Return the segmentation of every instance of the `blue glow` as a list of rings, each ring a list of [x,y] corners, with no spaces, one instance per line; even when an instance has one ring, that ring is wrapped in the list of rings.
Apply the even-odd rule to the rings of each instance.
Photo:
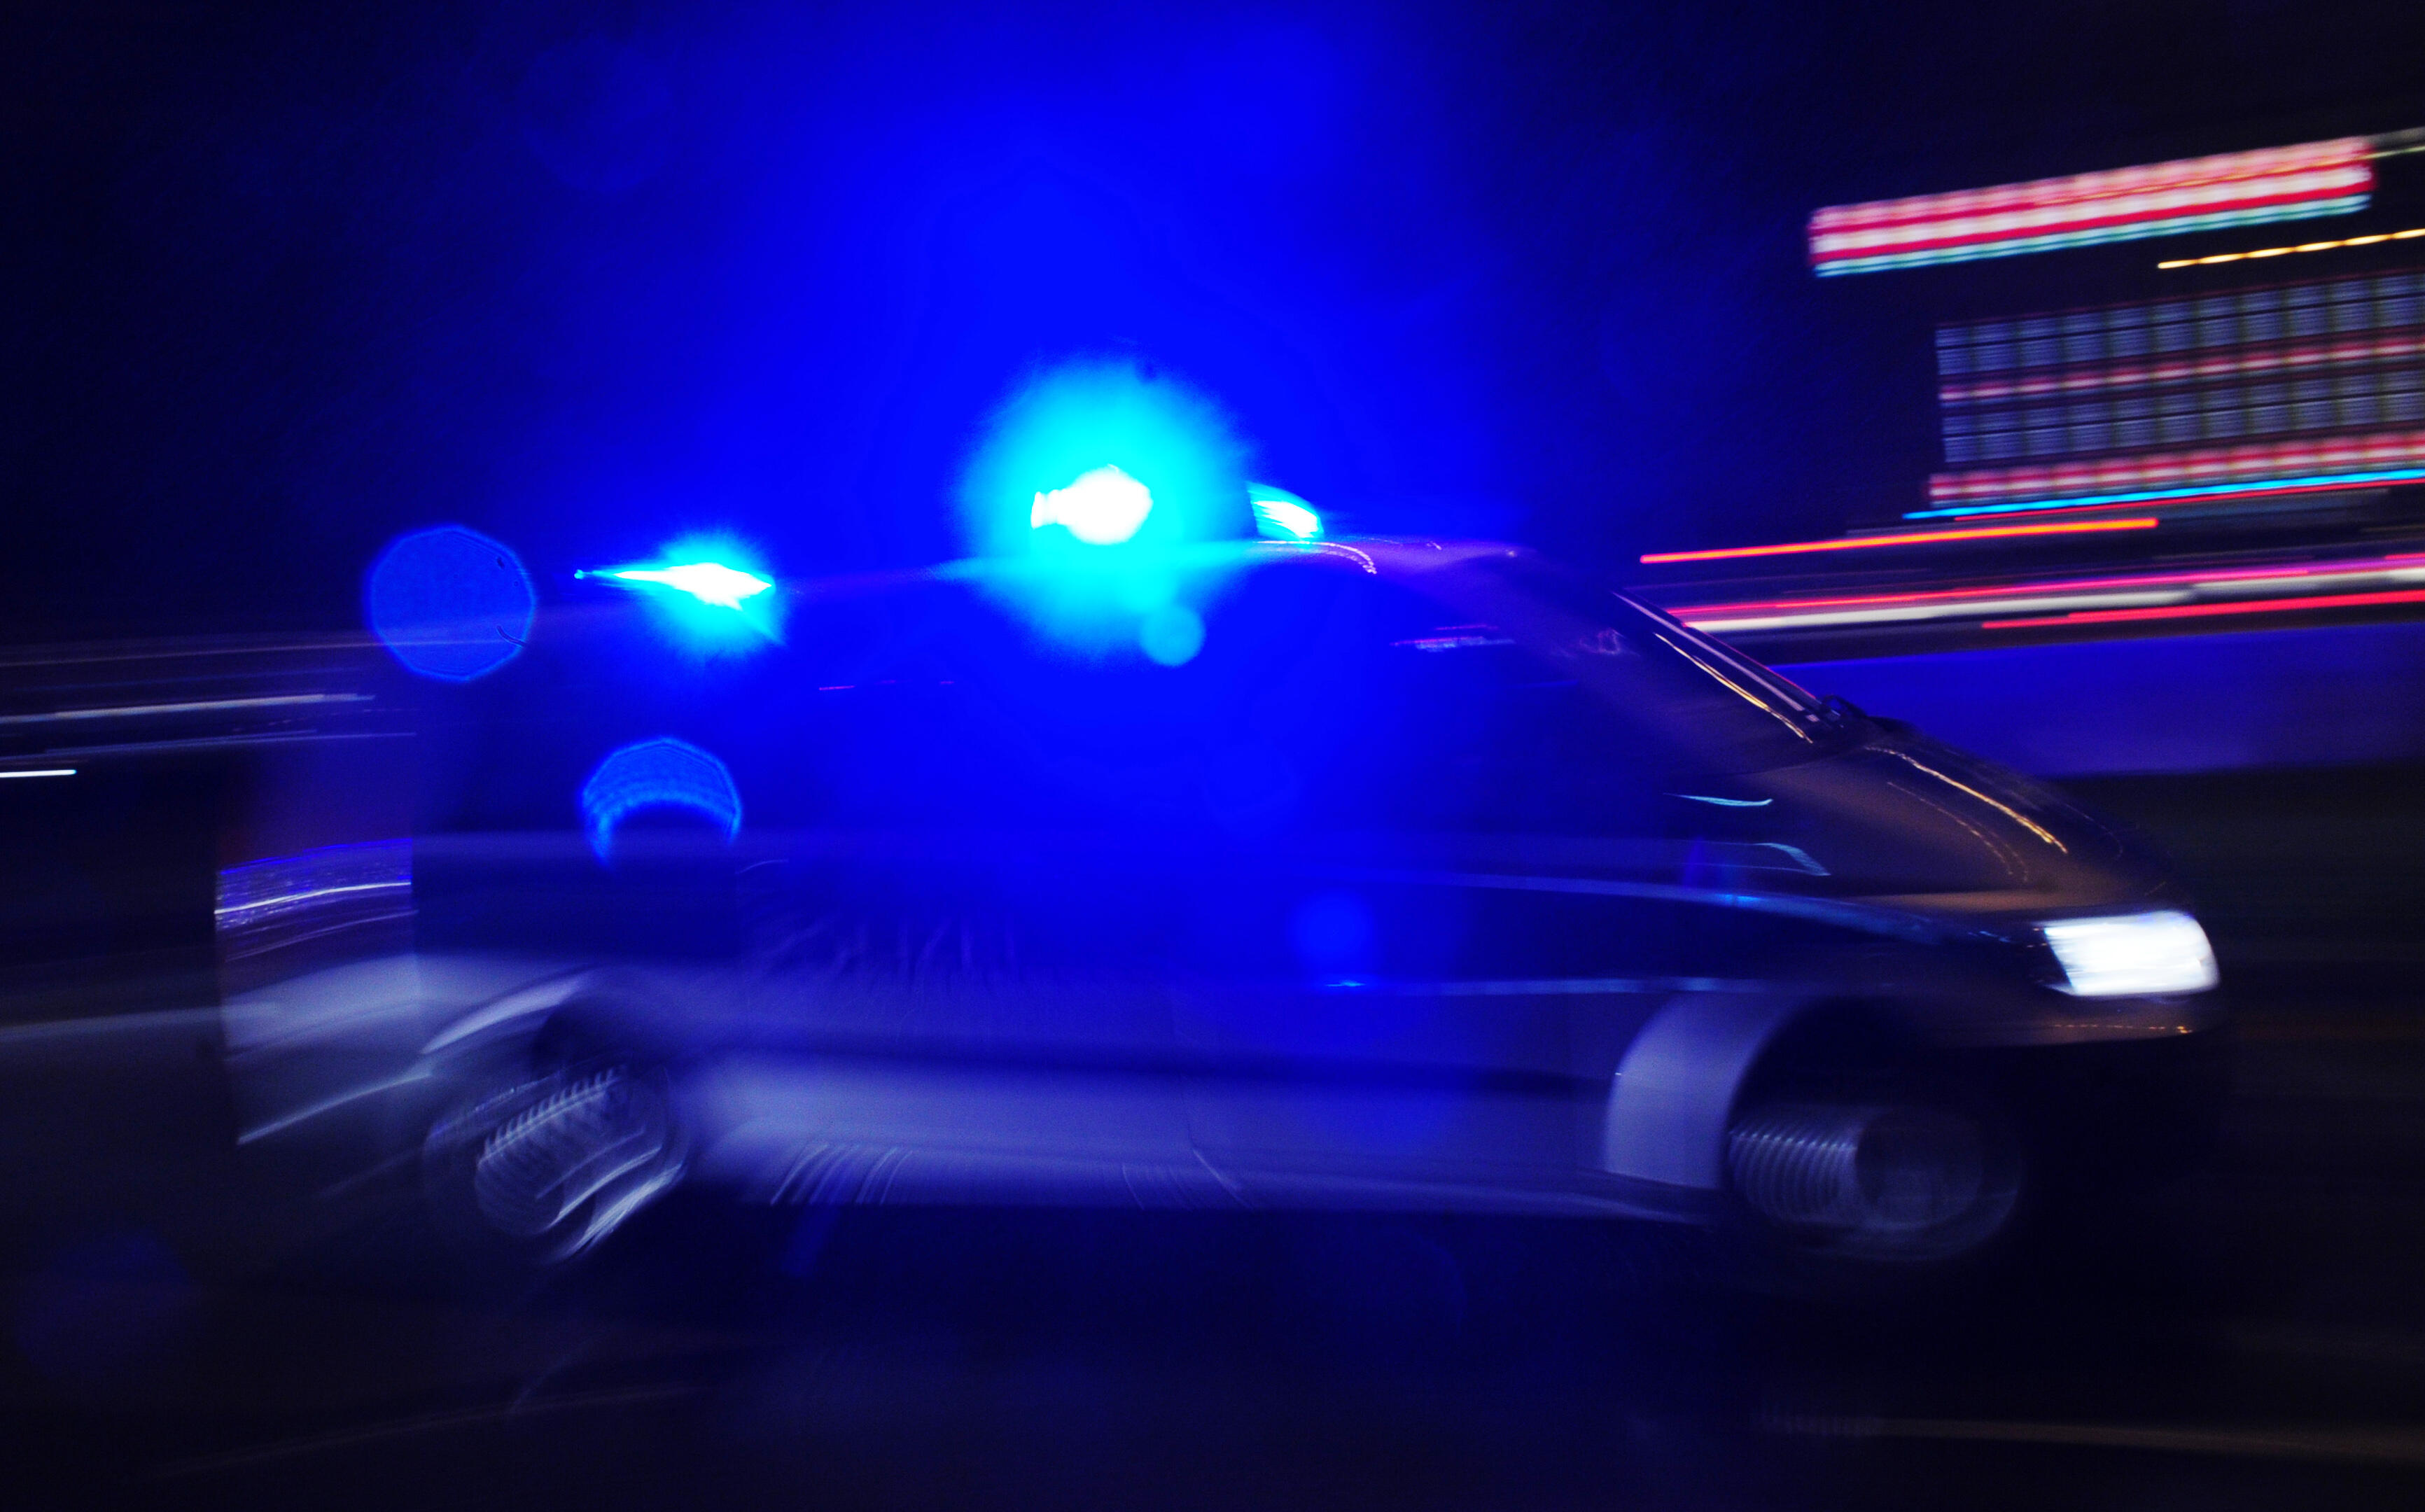
[[[461,684],[492,672],[518,655],[531,635],[538,601],[531,578],[510,547],[466,527],[449,524],[409,534],[393,541],[372,566],[365,582],[365,618],[371,629],[402,665],[419,675]]]
[[[1322,519],[1302,497],[1264,484],[1248,484],[1248,495],[1260,536],[1269,539],[1287,540],[1307,540],[1322,539],[1324,532]]]
[[[2320,475],[2239,484],[2227,483],[2049,499],[1986,506],[1953,507],[1905,513],[1903,518],[1912,520],[2043,510],[2109,504],[2150,502],[2176,499],[2259,493],[2291,490],[2408,481],[2425,479],[2425,469],[2402,469],[2386,471]]]
[[[745,654],[781,639],[783,599],[772,575],[762,569],[755,552],[730,535],[685,537],[667,545],[659,563],[583,571],[575,574],[644,594],[663,629],[682,647],[702,656]]]
[[[1201,651],[1205,637],[1205,626],[1199,614],[1182,603],[1168,603],[1148,612],[1141,620],[1138,633],[1138,645],[1148,658],[1164,667],[1178,667],[1190,661]]]
[[[1123,362],[1080,361],[1035,376],[994,413],[963,471],[958,492],[962,524],[973,555],[1027,561],[1047,571],[995,577],[996,591],[1043,631],[1075,648],[1100,652],[1133,644],[1140,617],[1184,598],[1186,587],[1171,555],[1180,548],[1247,535],[1242,445],[1217,406],[1184,384]]]
[[[742,823],[742,806],[736,784],[723,763],[708,752],[679,739],[661,737],[628,745],[611,753],[599,764],[581,790],[580,803],[592,847],[602,861],[610,857],[616,829],[630,814],[648,808],[677,808],[701,814],[723,828],[729,839],[737,836]]]
[[[1036,493],[1031,506],[1031,529],[1062,526],[1080,541],[1092,545],[1116,545],[1132,539],[1148,517],[1154,504],[1148,489],[1112,464],[1083,474],[1065,488]]]
[[[664,568],[634,568],[609,571],[600,575],[628,583],[659,585],[683,592],[708,605],[738,610],[747,600],[772,589],[773,584],[751,573],[713,562],[677,564]]]
[[[1327,893],[1304,898],[1292,912],[1289,923],[1290,939],[1302,964],[1317,978],[1340,987],[1358,986],[1370,978],[1374,962],[1375,926],[1371,908],[1362,897],[1347,893]]]

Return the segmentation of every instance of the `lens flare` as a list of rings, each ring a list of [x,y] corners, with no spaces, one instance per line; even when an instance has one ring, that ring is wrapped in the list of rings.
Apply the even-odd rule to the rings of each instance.
[[[990,417],[963,471],[957,497],[965,537],[972,556],[1022,564],[1020,571],[988,576],[989,588],[1047,636],[1086,655],[1137,652],[1140,618],[1188,601],[1196,588],[1178,563],[1191,545],[1245,538],[1253,528],[1243,469],[1246,449],[1214,402],[1174,378],[1128,361],[1075,361],[1036,374]]]
[[[702,657],[742,655],[781,639],[784,595],[750,548],[729,535],[687,537],[668,544],[658,562],[578,571],[573,575],[643,594],[662,629],[682,648]]]
[[[774,585],[751,573],[713,562],[679,564],[664,568],[634,568],[609,571],[600,575],[628,583],[660,585],[686,594],[708,605],[738,610],[746,600],[771,589]]]
[[[624,746],[601,761],[580,792],[580,803],[593,850],[602,861],[611,858],[617,828],[631,814],[647,808],[677,808],[701,814],[723,828],[729,837],[736,837],[742,825],[742,806],[736,784],[725,764],[707,751],[676,738],[661,737]]]
[[[1165,667],[1179,667],[1194,659],[1202,649],[1206,629],[1199,614],[1183,604],[1171,603],[1156,608],[1143,617],[1138,631],[1138,645],[1149,660]]]
[[[417,674],[442,682],[465,683],[494,671],[518,655],[530,635],[538,603],[535,588],[519,557],[502,542],[458,524],[410,533],[392,542],[370,570],[365,587],[365,615],[371,628],[401,664]]]

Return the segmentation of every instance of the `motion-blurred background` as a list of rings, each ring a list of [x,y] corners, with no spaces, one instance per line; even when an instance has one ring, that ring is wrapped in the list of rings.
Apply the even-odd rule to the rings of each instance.
[[[1023,1488],[1219,1485],[1284,1501],[1577,1499],[1605,1472],[1677,1503],[2017,1496],[2065,1475],[2116,1505],[2400,1501],[2425,1457],[2425,1322],[2412,1286],[2425,1223],[2425,1021],[2416,1015],[2425,926],[2425,12],[2412,6],[2266,3],[2015,6],[776,4],[189,6],[18,4],[0,22],[0,498],[9,569],[0,639],[43,666],[58,645],[355,633],[367,566],[400,533],[457,522],[510,543],[552,594],[573,566],[641,560],[684,532],[730,532],[791,577],[921,565],[958,554],[951,493],[988,414],[1038,368],[1102,356],[1180,378],[1224,406],[1256,469],[1348,531],[1511,538],[1577,560],[1830,693],[2075,789],[2151,831],[2182,863],[2243,1017],[2243,1055],[2225,1154],[2170,1214],[2176,1245],[2105,1313],[2073,1295],[1951,1344],[1766,1331],[1758,1312],[1656,1336],[1671,1395],[1614,1370],[1559,1374],[1554,1442],[1505,1426],[1539,1382],[1339,1301],[1381,1252],[1410,1317],[1435,1315],[1437,1244],[1331,1237],[1277,1263],[1247,1335],[1318,1316],[1373,1380],[1420,1366],[1426,1406],[1330,1402],[1331,1360],[1252,1351],[1188,1375],[1216,1323],[1087,1344],[1038,1324],[976,1366],[933,1341],[968,1322],[886,1270],[966,1240],[864,1239],[856,1313],[891,1320],[838,1376],[765,1378],[893,1433],[899,1403],[934,1390],[1006,1439],[1036,1428],[1009,1400],[1063,1352],[1103,1435],[1068,1451],[1110,1482],[1019,1465]],[[327,1428],[315,1394],[342,1376],[362,1412],[427,1409],[432,1380],[526,1392],[563,1359],[715,1353],[797,1300],[653,1311],[682,1246],[645,1235],[584,1344],[523,1317],[497,1370],[468,1368],[496,1319],[218,1297],[198,1313],[179,1261],[107,1227],[122,1208],[231,1228],[217,1106],[184,1043],[141,1054],[23,1040],[0,1116],[23,1203],[105,1235],[68,1265],[48,1229],[20,1245],[12,1402],[81,1472],[134,1421],[175,1475],[279,1474],[210,1459],[230,1442]],[[191,1359],[125,1400],[52,1369],[40,1319],[83,1308],[153,1338],[132,1298],[164,1298]],[[850,1460],[870,1501],[981,1495],[1000,1458],[888,1482],[922,1448],[873,1434]],[[1417,1421],[1452,1473],[1353,1481]],[[133,845],[182,829],[177,793],[113,811]],[[383,1384],[313,1350],[430,1352]],[[1327,1426],[1288,1440],[1238,1405],[1274,1400]],[[2121,1419],[2192,1424],[2183,1439],[2096,1437]],[[1995,187],[2065,180],[2021,219]],[[1617,1422],[1646,1462],[1574,1444]],[[1094,1262],[1021,1255],[1082,1293]],[[194,1397],[235,1377],[266,1384],[198,1414]],[[279,1237],[319,1285],[319,1236]],[[54,844],[38,813],[11,838],[24,856]],[[1025,1292],[1004,1313],[1058,1316]]]

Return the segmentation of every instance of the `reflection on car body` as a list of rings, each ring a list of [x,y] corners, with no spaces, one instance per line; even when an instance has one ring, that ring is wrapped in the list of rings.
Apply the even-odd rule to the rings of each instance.
[[[554,656],[559,706],[501,682],[456,771],[506,762],[531,791],[573,792],[586,764],[653,717],[729,763],[750,812],[745,829],[623,827],[602,863],[583,833],[477,812],[414,844],[415,954],[303,972],[230,1001],[229,1037],[254,1142],[418,1162],[441,1217],[464,1242],[528,1261],[575,1253],[679,1178],[776,1202],[1014,1202],[1426,1209],[1642,1217],[1738,1226],[1789,1253],[1913,1263],[1970,1254],[2004,1231],[2025,1187],[2160,1154],[2186,1135],[2215,1013],[2206,942],[2156,866],[2112,828],[2028,780],[1803,690],[1713,640],[1514,548],[1374,541],[1237,550],[1209,596],[1203,652],[1181,667],[1045,651],[975,584],[932,578],[802,603],[783,651],[723,680],[717,698],[639,691],[615,629],[542,622],[514,676]],[[2080,1081],[2125,1088],[2094,1122]]]

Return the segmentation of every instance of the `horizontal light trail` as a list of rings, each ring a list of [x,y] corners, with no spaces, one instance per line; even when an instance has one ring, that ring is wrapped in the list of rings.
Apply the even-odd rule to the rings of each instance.
[[[1682,552],[1645,554],[1638,559],[1645,565],[1794,555],[1903,545],[1928,544],[1986,539],[2090,533],[2156,528],[2160,522],[2152,517],[2118,520],[2082,521],[1910,533]]]
[[[2394,555],[2310,565],[2197,570],[1898,593],[1726,603],[1674,607],[1671,612],[1695,627],[1720,634],[1966,618],[1972,615],[2157,606],[2192,601],[2201,593],[2278,591],[2295,587],[2306,587],[2310,600],[2332,587],[2370,583],[2412,583],[2425,578],[2424,556]]]
[[[2350,137],[2245,153],[2228,153],[1976,189],[1823,208],[1810,217],[1807,250],[1815,272],[1825,275],[2008,255],[2072,246],[2346,212],[2365,207],[2374,185],[2375,139]]]
[[[2300,596],[2264,600],[2081,611],[2062,615],[1983,621],[1982,629],[2016,629],[2332,609],[2425,603],[2425,588],[2369,593]]]
[[[2404,568],[2394,564],[2425,563],[2425,554],[2399,554],[2371,558],[2323,562],[2306,566],[2275,565],[2233,569],[2189,569],[2168,571],[1915,592],[1696,606],[1696,610],[1773,608],[1797,604],[1829,605],[1913,602],[2007,592],[2037,593],[2242,582],[2272,582],[2298,579],[2333,580],[2388,572],[2425,572],[2425,568]]]
[[[2139,512],[2147,508],[2147,501],[2122,501],[2075,505],[2039,502],[2001,507],[1980,507],[1973,508],[1905,514],[1904,519],[1943,518],[1958,522],[1974,518],[1995,517],[1992,523],[2000,523],[2044,520],[2064,520],[2115,511]]]
[[[2160,604],[2186,602],[2193,596],[2187,590],[2120,594],[2030,597],[1824,612],[1724,618],[1678,615],[1694,628],[1719,635],[1790,629],[1823,629],[1847,626],[1880,625],[1964,618],[1984,612],[2047,611],[2127,604]]]
[[[2128,220],[2074,231],[2004,240],[1975,240],[1889,253],[1838,258],[1814,264],[1814,273],[1823,277],[1999,258],[2165,235],[2175,235],[2364,211],[2370,201],[2369,194],[2360,193],[2332,200],[2264,204],[2246,209],[2158,220]]]
[[[16,725],[92,719],[134,717],[339,702],[372,701],[373,694],[302,694],[66,710],[37,714],[0,716],[0,724]]]
[[[2101,506],[2142,506],[2153,503],[2182,503],[2335,491],[2359,487],[2425,480],[2425,467],[2253,483],[2134,491],[2069,500],[2041,500],[2006,504],[1944,507],[1905,513],[1903,518],[1912,520],[1973,517],[2012,512],[2046,512]]]
[[[0,771],[0,780],[71,777],[77,775],[77,768],[29,769]]]
[[[2388,233],[2375,233],[2339,239],[2184,259],[2162,261],[2156,265],[2160,270],[2168,270],[2356,247],[2425,237],[2425,228],[2416,228]]]
[[[2143,511],[2146,507],[2144,501],[2077,505],[2041,502],[1927,512],[1927,518],[1946,517],[1958,520],[1974,516],[1995,515],[1997,524],[2048,519],[2067,520],[2102,511]],[[1907,519],[1922,518],[1918,512],[1902,517]]]
[[[2293,204],[2329,203],[2370,189],[2373,173],[2359,153],[2349,161],[2323,161],[2288,172],[2235,172],[2202,180],[2184,177],[2172,184],[2124,193],[2068,193],[2064,181],[2046,181],[1977,195],[1952,195],[1820,211],[1812,217],[1810,246],[1814,256],[1824,258],[2008,241],[2013,239],[2247,213]]]
[[[2047,508],[2080,503],[2135,502],[2214,495],[2239,491],[2275,491],[2414,480],[2425,476],[2425,427],[2152,452],[2138,452],[2090,459],[1986,468],[1933,475],[1928,481],[1928,505],[1906,519],[1981,511],[1987,506]]]

